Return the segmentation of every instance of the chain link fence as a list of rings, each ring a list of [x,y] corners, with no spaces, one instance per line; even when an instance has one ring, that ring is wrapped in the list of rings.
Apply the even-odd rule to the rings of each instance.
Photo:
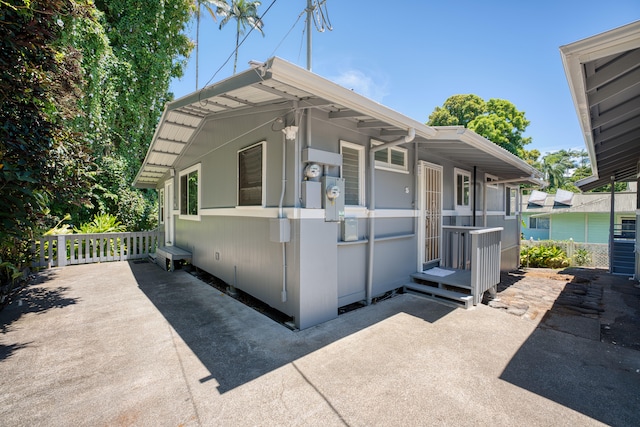
[[[575,242],[571,240],[565,241],[543,240],[521,240],[521,247],[522,249],[534,246],[555,246],[563,250],[571,261],[571,266],[578,266],[604,268],[609,268],[609,263],[608,244],[604,243],[587,243]]]

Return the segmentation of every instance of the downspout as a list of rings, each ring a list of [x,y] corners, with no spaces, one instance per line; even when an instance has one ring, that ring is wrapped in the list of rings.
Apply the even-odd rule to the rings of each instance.
[[[368,257],[368,268],[366,292],[366,304],[370,306],[372,299],[373,275],[374,251],[375,229],[375,153],[380,150],[405,143],[409,143],[413,141],[415,137],[415,128],[408,128],[408,135],[397,140],[384,144],[370,148],[369,153],[370,175],[369,185],[370,191],[369,214],[369,224]]]
[[[287,140],[296,140],[298,128],[297,126],[289,126],[282,129],[283,134],[282,155],[282,180],[281,193],[278,208],[278,218],[281,219],[285,218],[284,214],[283,205],[284,198],[286,187],[286,158]],[[281,242],[282,252],[282,281],[281,302],[287,302],[287,269],[286,246],[286,242]]]

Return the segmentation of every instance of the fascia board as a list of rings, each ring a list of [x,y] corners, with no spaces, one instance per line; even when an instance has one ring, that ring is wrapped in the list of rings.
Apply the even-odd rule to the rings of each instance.
[[[267,61],[269,70],[273,79],[282,83],[287,84],[325,99],[355,110],[400,128],[405,129],[414,128],[418,136],[428,139],[434,137],[436,132],[433,128],[408,117],[348,89],[279,58],[275,57]]]

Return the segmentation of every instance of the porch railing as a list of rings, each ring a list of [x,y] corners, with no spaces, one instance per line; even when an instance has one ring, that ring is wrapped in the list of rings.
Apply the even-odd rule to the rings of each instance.
[[[59,267],[69,265],[128,260],[133,259],[140,259],[148,257],[150,253],[154,253],[157,247],[161,245],[163,240],[163,232],[155,231],[92,234],[72,234],[44,236],[34,241],[32,246],[33,256],[32,267]]]
[[[489,290],[500,282],[501,244],[502,227],[490,228],[469,227],[461,226],[443,226],[443,249],[442,266],[445,267],[471,271],[471,293],[474,299],[474,305],[479,304],[485,291]]]

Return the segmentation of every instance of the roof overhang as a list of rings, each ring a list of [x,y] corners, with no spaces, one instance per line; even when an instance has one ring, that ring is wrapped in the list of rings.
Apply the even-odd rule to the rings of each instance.
[[[356,128],[367,132],[384,143],[415,131],[415,142],[426,148],[430,153],[469,167],[477,166],[511,182],[533,182],[537,185],[541,185],[541,173],[514,155],[470,130],[459,127],[431,127],[403,115],[370,99],[279,58],[272,58],[264,63],[252,63],[250,69],[167,104],[159,122],[143,163],[134,181],[135,186],[143,188],[155,188],[181,158],[207,120],[213,118],[239,115],[256,111],[280,110],[288,108],[314,108],[326,112],[329,120],[351,120]]]
[[[560,47],[563,65],[587,150],[591,161],[593,176],[576,182],[583,191],[593,189],[611,182],[612,178],[616,181],[636,180],[638,169],[637,165],[640,155],[640,20],[625,26],[567,45]]]
[[[542,173],[516,156],[496,144],[472,131],[460,126],[441,126],[433,128],[438,132],[434,137],[424,142],[422,146],[428,153],[452,160],[458,165],[465,165],[469,168],[477,166],[490,173],[499,177],[499,180],[492,183],[516,184],[527,183],[542,187],[546,186]]]

